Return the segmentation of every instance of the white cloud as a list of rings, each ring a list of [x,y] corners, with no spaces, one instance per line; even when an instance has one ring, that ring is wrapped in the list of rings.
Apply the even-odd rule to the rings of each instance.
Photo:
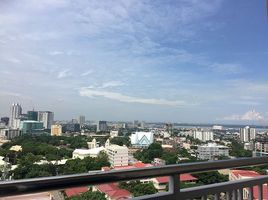
[[[238,121],[259,121],[264,120],[264,118],[261,113],[258,112],[254,110],[251,110],[241,115],[236,114],[229,116],[223,118],[223,120]]]
[[[49,54],[53,56],[61,55],[65,52],[59,51],[53,51],[49,53]]]
[[[93,70],[89,70],[84,72],[79,76],[86,76],[93,73]]]
[[[107,88],[117,87],[122,86],[125,84],[123,82],[119,81],[111,81],[103,83],[101,87],[99,87],[104,89]]]
[[[151,98],[151,99],[136,97],[128,96],[120,93],[114,92],[104,91],[96,90],[89,88],[81,88],[79,92],[80,94],[80,96],[92,98],[99,97],[103,97],[109,99],[118,101],[122,102],[131,103],[135,103],[148,104],[157,105],[176,106],[176,107],[188,105],[190,105],[183,101],[174,101],[162,99],[157,99]]]
[[[70,76],[70,69],[66,69],[64,70],[59,72],[57,78],[59,79],[64,78]]]
[[[232,63],[213,63],[211,66],[212,70],[213,70],[220,73],[230,73],[234,74],[241,73],[243,70],[241,65],[240,64]]]

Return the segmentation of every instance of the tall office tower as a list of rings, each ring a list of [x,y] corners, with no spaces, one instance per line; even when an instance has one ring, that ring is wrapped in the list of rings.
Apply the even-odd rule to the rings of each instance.
[[[54,113],[49,111],[39,111],[38,116],[38,120],[39,122],[43,122],[45,130],[46,129],[51,129],[52,124],[53,126],[54,117]]]
[[[22,113],[22,109],[21,105],[17,103],[13,103],[11,109],[10,117],[9,126],[12,128],[19,128],[16,125],[16,120],[20,118],[18,117],[20,117]]]
[[[28,111],[27,114],[28,121],[29,120],[37,121],[38,119],[38,112],[36,111]]]
[[[241,128],[240,131],[240,140],[243,142],[249,142],[255,139],[256,137],[256,129],[252,128],[251,128],[248,126],[244,127],[246,128]]]
[[[97,125],[97,132],[104,132],[108,130],[107,122],[105,121],[99,121]]]
[[[81,126],[85,124],[85,116],[79,116],[78,122],[80,125]]]

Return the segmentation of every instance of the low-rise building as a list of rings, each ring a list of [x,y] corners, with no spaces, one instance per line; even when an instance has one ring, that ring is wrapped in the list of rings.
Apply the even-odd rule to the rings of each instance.
[[[208,143],[210,144],[202,145],[198,146],[197,153],[198,151],[198,158],[204,160],[214,160],[221,156],[229,157],[229,149],[227,146],[219,145],[215,144],[217,143]]]
[[[61,136],[62,134],[62,126],[58,124],[56,125],[52,125],[51,128],[51,136]]]
[[[22,151],[22,146],[18,145],[15,145],[11,147],[10,150],[11,151],[16,151],[17,152]]]
[[[154,158],[153,165],[157,166],[161,166],[166,165],[166,161],[162,159],[158,158]]]
[[[245,179],[254,178],[263,176],[258,173],[254,171],[248,170],[230,170],[229,175],[229,179],[230,181],[241,180]],[[254,186],[253,189],[253,198],[254,200],[258,200],[258,190],[259,190],[258,186]],[[243,199],[249,199],[249,194],[250,192],[248,188],[243,188]],[[267,197],[267,185],[262,185],[263,199],[264,200],[268,200],[264,197]]]
[[[79,158],[80,159],[84,159],[86,157],[91,157],[96,158],[100,153],[100,152],[105,150],[105,148],[103,147],[97,147],[99,148],[89,149],[75,149],[73,153],[73,159]]]
[[[118,131],[112,130],[110,132],[110,136],[111,138],[116,137],[118,137]]]
[[[153,178],[150,180],[152,181],[155,188],[159,191],[165,191],[169,182],[169,177],[167,176],[163,177],[159,177]],[[196,183],[197,180],[198,179],[190,174],[181,174],[180,177],[180,181],[187,184],[192,184]]]
[[[97,185],[93,187],[93,191],[98,191],[105,194],[106,199],[109,200],[113,200],[128,199],[132,198],[132,196],[130,192],[124,189],[119,188],[118,183],[107,183],[109,184],[105,184]]]
[[[93,149],[98,147],[97,144],[96,140],[94,137],[93,140],[91,142],[87,142],[88,148],[89,149]]]

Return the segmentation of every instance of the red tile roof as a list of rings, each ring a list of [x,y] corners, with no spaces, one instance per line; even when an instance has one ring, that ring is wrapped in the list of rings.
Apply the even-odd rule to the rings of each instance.
[[[88,191],[88,187],[78,187],[74,188],[70,188],[65,190],[65,192],[68,198],[69,197],[76,196],[82,194],[80,193],[84,193]]]
[[[242,177],[254,177],[261,176],[260,174],[254,171],[246,170],[231,170],[231,173],[235,175],[237,178]]]
[[[245,177],[253,178],[256,177],[263,176],[261,175],[257,172],[250,170],[231,170],[231,173],[239,179]],[[254,200],[258,200],[258,186],[254,186],[253,189],[253,198]],[[266,197],[267,197],[267,185],[263,185],[262,188],[263,186],[263,199],[261,200],[268,200]]]
[[[150,164],[146,164],[142,162],[137,162],[132,165],[126,166],[116,166],[115,165],[114,170],[122,170],[126,169],[141,168],[150,167],[154,165]]]
[[[191,181],[195,181],[198,179],[196,178],[190,174],[181,174],[180,177],[180,181],[183,182]],[[160,177],[154,178],[158,181],[156,182],[163,183],[168,183],[169,181],[169,177],[167,176],[163,176],[165,177]]]
[[[111,184],[107,184],[97,185],[96,187],[100,192],[104,193],[111,198],[119,200],[120,199],[127,199],[131,197],[131,193],[128,191],[124,189],[121,189],[119,188],[117,183],[109,183]]]
[[[133,164],[134,167],[139,168],[150,167],[154,165],[149,164],[145,164],[142,162],[137,162]]]

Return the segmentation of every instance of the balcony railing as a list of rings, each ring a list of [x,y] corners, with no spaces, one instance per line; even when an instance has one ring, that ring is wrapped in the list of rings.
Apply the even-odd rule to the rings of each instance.
[[[260,158],[247,158],[219,161],[192,163],[155,167],[151,167],[139,169],[134,169],[117,171],[99,172],[74,175],[61,176],[44,178],[39,178],[0,182],[0,197],[30,193],[57,190],[62,190],[68,188],[82,186],[96,185],[105,183],[122,181],[143,179],[146,178],[166,176],[170,176],[169,187],[169,191],[141,197],[133,198],[136,199],[154,199],[158,200],[177,199],[205,199],[209,196],[219,200],[221,196],[228,200],[231,199],[243,199],[243,189],[247,187],[249,194],[248,199],[254,199],[253,194],[253,187],[258,187],[258,199],[268,199],[268,191],[265,198],[263,195],[263,185],[267,190],[268,176],[266,175],[260,177],[228,182],[196,187],[187,189],[180,189],[180,185],[179,174],[211,171],[215,170],[233,168],[261,165],[268,164],[268,157],[262,157]]]

